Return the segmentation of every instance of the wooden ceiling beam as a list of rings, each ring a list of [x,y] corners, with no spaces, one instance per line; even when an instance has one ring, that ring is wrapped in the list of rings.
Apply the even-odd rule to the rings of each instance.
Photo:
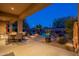
[[[0,11],[0,16],[2,16],[13,17],[18,18],[20,16],[12,14]]]
[[[46,7],[52,3],[33,3],[35,4],[31,4],[31,6],[26,10],[24,11],[26,12],[24,12],[20,15],[19,16],[20,19],[25,19],[26,16],[29,16],[38,11]]]

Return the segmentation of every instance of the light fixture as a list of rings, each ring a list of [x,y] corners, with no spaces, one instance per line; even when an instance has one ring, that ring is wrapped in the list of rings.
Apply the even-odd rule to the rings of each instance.
[[[14,9],[12,6],[11,8],[12,12]]]

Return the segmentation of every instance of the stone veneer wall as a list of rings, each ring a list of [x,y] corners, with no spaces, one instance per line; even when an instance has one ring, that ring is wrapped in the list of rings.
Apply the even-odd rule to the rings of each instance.
[[[0,21],[0,34],[5,34],[6,32],[6,22],[4,22]]]

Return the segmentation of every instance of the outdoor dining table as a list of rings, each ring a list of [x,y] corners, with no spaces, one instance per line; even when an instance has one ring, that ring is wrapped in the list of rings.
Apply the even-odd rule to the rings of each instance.
[[[15,36],[17,35],[13,34],[8,35],[11,37],[10,40],[14,41],[12,42],[16,41]]]

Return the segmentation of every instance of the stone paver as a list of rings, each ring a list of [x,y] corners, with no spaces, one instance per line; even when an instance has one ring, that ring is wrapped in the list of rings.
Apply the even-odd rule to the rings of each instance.
[[[7,46],[2,47],[4,48],[1,47],[0,51],[0,55],[11,52],[15,52],[13,53],[17,56],[69,56],[76,55],[72,52],[68,51],[64,49],[53,46],[43,43],[34,41],[35,40],[27,40],[29,41],[22,44],[14,44],[7,47]]]

